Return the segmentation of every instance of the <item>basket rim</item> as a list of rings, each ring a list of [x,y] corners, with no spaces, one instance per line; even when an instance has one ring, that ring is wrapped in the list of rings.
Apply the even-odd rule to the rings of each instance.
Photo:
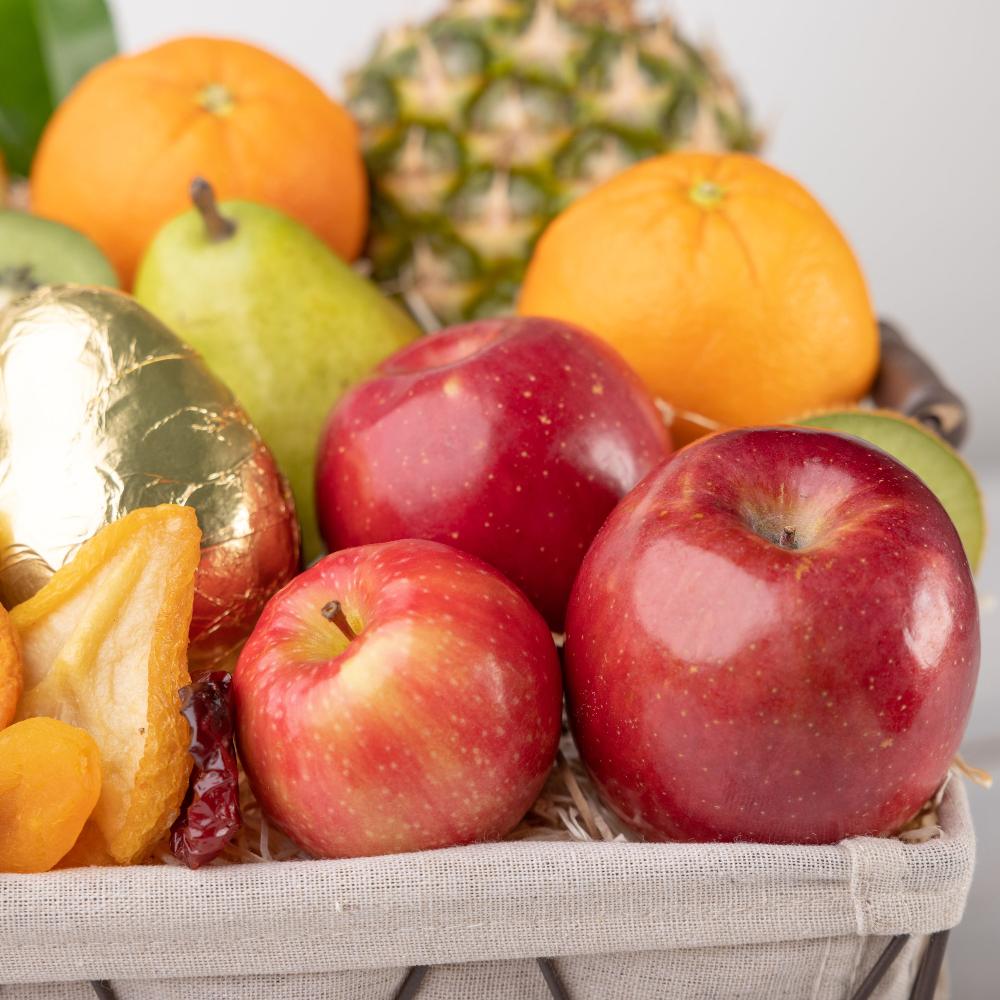
[[[170,978],[194,975],[279,974],[595,953],[734,946],[850,935],[925,934],[955,926],[961,919],[974,865],[975,843],[966,792],[961,781],[951,780],[940,805],[941,836],[916,845],[893,838],[854,838],[831,845],[504,842],[347,861],[296,861],[211,867],[195,871],[166,865],[62,870],[43,875],[0,875],[0,983],[111,978]]]

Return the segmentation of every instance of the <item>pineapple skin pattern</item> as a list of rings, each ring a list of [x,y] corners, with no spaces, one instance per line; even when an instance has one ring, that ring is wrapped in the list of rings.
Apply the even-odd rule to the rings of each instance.
[[[634,13],[632,0],[453,0],[425,25],[392,28],[381,37],[369,62],[346,79],[349,104],[359,122],[372,184],[372,220],[368,248],[375,278],[389,292],[403,295],[423,322],[451,323],[512,311],[530,253],[548,222],[576,198],[641,159],[676,149],[755,151],[759,141],[742,98],[714,55],[687,42],[668,19],[642,20]]]

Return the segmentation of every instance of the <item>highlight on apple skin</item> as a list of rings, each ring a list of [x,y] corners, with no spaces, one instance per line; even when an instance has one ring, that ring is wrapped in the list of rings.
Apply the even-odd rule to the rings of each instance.
[[[318,453],[317,505],[322,533],[330,549],[408,537],[428,538],[463,549],[496,567],[525,592],[556,632],[562,630],[566,602],[578,567],[597,530],[620,498],[670,452],[669,436],[659,412],[638,377],[612,348],[576,327],[548,318],[511,318],[469,323],[421,339],[387,359],[372,377],[349,390],[330,413]]]
[[[757,428],[724,432],[691,445],[648,476],[613,512],[586,557],[569,602],[566,647],[567,701],[577,747],[603,795],[621,818],[650,839],[831,843],[853,835],[882,835],[897,831],[941,784],[962,737],[973,697],[980,656],[978,609],[969,565],[953,523],[931,491],[898,461],[857,439],[820,430]]]
[[[254,792],[266,814],[307,851],[322,857],[351,857],[420,850],[499,838],[516,826],[539,793],[553,763],[561,727],[562,691],[557,651],[545,622],[521,593],[486,563],[449,547],[423,540],[405,540],[344,550],[326,557],[292,581],[270,601],[239,659],[234,676],[240,755]]]

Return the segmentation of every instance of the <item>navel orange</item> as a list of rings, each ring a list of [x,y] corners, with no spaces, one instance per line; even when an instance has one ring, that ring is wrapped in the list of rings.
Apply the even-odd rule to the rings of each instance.
[[[673,406],[680,418],[675,429],[682,442],[715,427],[778,422],[807,411],[859,399],[873,381],[878,359],[877,328],[863,273],[844,236],[818,202],[798,183],[752,156],[677,153],[642,162],[586,195],[556,219],[544,233],[531,260],[518,311],[559,318],[587,327],[617,347],[655,394]]]
[[[112,59],[89,73],[61,104],[47,126],[32,167],[31,184],[33,210],[88,234],[112,260],[125,287],[129,287],[138,258],[162,224],[189,207],[188,191],[191,180],[200,175],[212,183],[220,199],[245,199],[273,205],[311,228],[341,256],[353,260],[363,243],[367,222],[367,186],[356,125],[350,115],[298,70],[260,48],[231,40],[189,37],[176,39],[142,53]]]

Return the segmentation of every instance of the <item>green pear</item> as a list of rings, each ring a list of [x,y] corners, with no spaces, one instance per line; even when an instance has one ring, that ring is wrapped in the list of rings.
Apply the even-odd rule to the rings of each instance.
[[[291,485],[302,528],[304,554],[307,561],[323,551],[315,517],[314,474],[316,451],[327,414],[346,389],[374,369],[381,360],[420,335],[409,316],[343,262],[306,228],[272,207],[236,200],[216,206],[210,185],[198,179],[191,185],[195,208],[167,223],[149,246],[139,267],[134,290],[136,298],[201,353],[208,366],[234,391],[275,456]]]
[[[118,279],[112,266],[97,246],[81,233],[59,223],[19,211],[0,209],[0,309],[19,296],[43,285],[74,284],[118,287]]]

